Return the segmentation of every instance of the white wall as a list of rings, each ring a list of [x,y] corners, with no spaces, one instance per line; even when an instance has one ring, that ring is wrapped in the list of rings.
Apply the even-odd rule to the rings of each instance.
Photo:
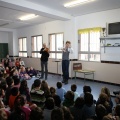
[[[62,21],[47,22],[49,23],[40,24],[35,26],[34,26],[26,28],[18,29],[17,32],[18,38],[21,37],[27,37],[28,45],[27,47],[28,51],[28,56],[31,56],[31,36],[36,35],[43,35],[43,42],[47,44],[48,44],[48,34],[55,33],[64,32],[64,39],[65,41],[70,40],[72,42],[73,48],[75,45],[74,41],[75,39],[75,30],[74,19],[66,22]],[[76,57],[77,59],[77,53],[73,54],[75,55],[73,55],[69,57],[74,58]]]
[[[17,40],[18,38],[17,37],[16,30],[14,29],[0,28],[0,43],[8,43],[9,55],[16,56],[14,55],[18,55],[18,51],[16,54],[16,49],[18,49],[18,47],[16,47]]]
[[[8,43],[8,34],[9,33],[5,32],[0,31],[0,43]]]
[[[78,29],[88,28],[97,27],[106,27],[106,23],[109,22],[116,22],[120,21],[120,16],[118,16],[118,13],[120,13],[120,9],[113,9],[115,10],[111,10],[100,12],[94,13],[77,17],[69,21],[58,21],[50,22],[38,25],[31,27],[19,29],[17,31],[18,38],[21,37],[27,37],[28,43],[28,56],[31,56],[31,36],[36,35],[43,35],[43,41],[47,43],[48,43],[48,34],[53,33],[64,32],[64,40],[70,40],[72,44],[72,46],[74,50],[74,54],[70,56],[71,58],[76,59],[78,58],[78,35],[77,33]],[[82,63],[83,69],[90,69],[95,70],[95,80],[105,81],[107,82],[116,83],[120,84],[120,75],[119,73],[120,69],[120,65],[118,64],[109,64],[97,62],[89,62],[77,61]],[[31,58],[23,58],[29,67],[32,64],[36,69],[40,68],[40,63],[39,59]],[[53,62],[51,61],[53,60],[49,60],[49,72],[51,72],[56,73],[57,69],[57,64]],[[72,71],[72,67],[73,61],[70,65],[70,76],[74,77],[74,72]],[[59,73],[61,73],[61,63],[58,64],[59,69]],[[83,75],[79,74],[76,75],[83,78]],[[13,50],[17,51],[18,48],[17,47]],[[92,76],[88,76],[88,78],[90,77]]]
[[[100,12],[90,14],[77,17],[76,18],[76,32],[79,29],[87,28],[98,27],[106,27],[106,23],[115,22],[120,22],[120,16],[117,14],[120,13],[120,9],[113,9],[115,10],[111,10]],[[95,62],[82,62],[81,60],[81,64],[82,63],[84,68],[87,69],[91,69],[96,71],[95,74],[95,78],[96,80],[105,81],[113,83],[117,83],[120,84],[120,65],[118,64],[111,64]],[[78,76],[80,76],[79,73]]]

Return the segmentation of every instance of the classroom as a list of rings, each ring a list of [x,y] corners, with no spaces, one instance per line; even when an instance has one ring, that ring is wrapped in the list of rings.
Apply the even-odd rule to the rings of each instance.
[[[80,79],[85,81],[86,80],[95,82],[108,84],[117,86],[116,89],[119,90],[120,80],[120,15],[119,17],[120,9],[120,0],[82,0],[82,4],[75,2],[81,0],[20,0],[19,3],[15,0],[0,0],[0,59],[6,58],[6,54],[12,59],[21,58],[24,62],[26,67],[32,67],[36,70],[40,72],[42,70],[40,57],[41,58],[40,50],[45,43],[49,50],[48,67],[48,73],[49,75],[47,80],[49,84],[49,78],[53,77],[57,75],[59,79],[57,82],[62,81],[62,50],[67,42],[65,41],[70,41],[71,47],[73,49],[73,53],[69,55],[69,80],[75,79],[70,84],[68,79],[68,86],[77,82],[75,80],[76,78],[78,83]],[[81,65],[80,71],[75,72],[73,68],[75,64]],[[32,19],[24,19],[25,16]],[[29,81],[30,87],[33,84]],[[71,6],[72,1],[75,5]],[[82,118],[83,120],[87,120],[87,118]],[[90,74],[86,75],[86,71]],[[32,16],[26,16],[30,14]],[[93,75],[92,77],[91,70]]]

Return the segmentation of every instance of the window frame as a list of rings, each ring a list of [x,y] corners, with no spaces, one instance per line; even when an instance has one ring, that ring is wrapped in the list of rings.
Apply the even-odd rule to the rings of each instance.
[[[62,51],[57,51],[57,43],[56,45],[57,34],[63,34],[63,42],[62,40],[63,44],[63,48],[64,46],[64,32],[61,32],[57,33],[52,33],[48,34],[48,38],[49,42],[48,41],[49,45],[49,49],[50,47],[50,37],[51,35],[55,35],[55,51],[51,51],[50,49],[50,54],[53,53],[55,53],[55,58],[50,58],[53,59],[59,59],[57,57],[57,53],[61,53],[62,55]],[[60,61],[62,59],[61,57]]]
[[[88,51],[81,51],[81,34],[78,33],[78,40],[79,38],[78,42],[78,60],[82,61],[93,62],[100,62],[101,61],[101,57],[100,46],[100,40],[101,34],[101,30],[98,32],[100,32],[99,35],[100,33],[99,40],[99,51],[90,51],[90,32],[88,32]],[[100,60],[99,61],[95,60],[90,60],[90,56],[91,54],[100,55]],[[79,57],[81,54],[85,54],[88,55],[88,60],[84,60],[86,59],[83,60],[79,58],[81,57]],[[91,29],[92,31],[92,28]],[[93,29],[94,29],[94,28],[93,27]]]
[[[33,58],[41,58],[37,56],[39,55],[36,56],[38,57],[33,57],[32,54],[33,53],[39,53],[40,55],[40,50],[36,51],[32,51],[32,37],[36,37],[36,41],[37,41],[37,37],[40,36],[42,36],[42,46],[43,44],[43,35],[35,35],[31,36],[31,55]],[[36,43],[37,45],[37,42]],[[40,47],[40,49],[41,49],[41,48]]]
[[[21,37],[19,39],[18,37],[18,41],[19,53],[18,56],[21,57],[28,57],[26,56],[20,56],[19,54],[22,53],[27,53],[28,56],[27,49],[27,37]],[[22,49],[24,45],[23,44],[24,44],[23,39],[25,38],[26,40],[26,51],[22,51],[24,50],[20,51],[20,43],[19,45],[20,42],[19,41],[21,38],[22,40]]]

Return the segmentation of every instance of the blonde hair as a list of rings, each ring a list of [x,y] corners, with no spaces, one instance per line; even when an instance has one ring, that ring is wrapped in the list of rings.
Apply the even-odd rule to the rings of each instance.
[[[110,91],[107,87],[103,87],[101,90],[101,93],[105,93],[109,98],[110,96]]]

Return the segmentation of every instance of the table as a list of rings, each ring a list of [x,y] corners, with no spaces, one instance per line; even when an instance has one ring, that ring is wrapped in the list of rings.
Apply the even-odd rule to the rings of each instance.
[[[93,81],[94,79],[94,72],[96,71],[92,70],[74,70],[75,74],[75,81],[76,79],[76,73],[78,72],[79,73],[83,73],[84,75],[84,85],[85,83],[85,79],[86,75],[93,75]]]

